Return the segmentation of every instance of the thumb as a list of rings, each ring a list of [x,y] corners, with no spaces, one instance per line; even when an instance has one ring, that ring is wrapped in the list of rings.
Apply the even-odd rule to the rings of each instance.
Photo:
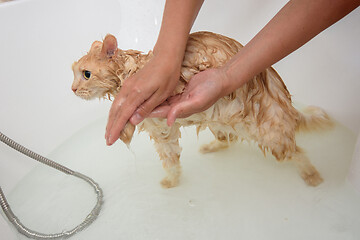
[[[193,109],[193,103],[190,101],[184,101],[173,105],[169,111],[167,117],[167,122],[168,126],[173,126],[171,125],[175,122],[176,118],[184,118],[189,116],[195,112]]]
[[[151,118],[166,118],[170,109],[170,106],[168,105],[161,105],[157,107],[146,117]]]

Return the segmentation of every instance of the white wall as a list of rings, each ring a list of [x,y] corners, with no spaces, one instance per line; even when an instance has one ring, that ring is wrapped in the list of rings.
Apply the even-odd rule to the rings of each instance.
[[[142,0],[123,1],[107,0],[103,1],[85,0],[21,0],[0,5],[0,120],[0,131],[37,152],[45,155],[89,122],[107,114],[109,104],[102,102],[84,102],[74,96],[70,89],[72,79],[71,64],[88,50],[92,41],[102,39],[109,31],[119,37],[119,46],[124,49],[131,48],[148,51],[154,44],[160,23],[164,0],[140,1]],[[308,44],[274,66],[286,83],[295,100],[307,104],[313,104],[323,107],[336,119],[356,133],[360,130],[360,80],[360,29],[358,24],[360,20],[360,10],[358,9],[314,39]],[[287,1],[283,0],[269,1],[206,0],[192,30],[206,30],[221,33],[235,38],[245,45]],[[9,192],[16,183],[20,179],[36,164],[26,159],[0,143],[0,183],[5,192]],[[9,230],[0,217],[0,227],[1,239],[12,239],[4,233]]]

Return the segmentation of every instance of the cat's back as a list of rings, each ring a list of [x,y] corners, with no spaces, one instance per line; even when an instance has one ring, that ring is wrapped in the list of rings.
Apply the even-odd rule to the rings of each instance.
[[[195,32],[189,35],[188,44],[187,48],[193,48],[191,47],[200,48],[204,48],[210,49],[214,51],[227,51],[229,55],[233,55],[237,53],[243,46],[237,41],[236,40],[226,36],[219,34],[211,32],[203,31],[199,31],[201,32]]]
[[[190,34],[188,40],[183,63],[183,67],[182,72],[183,78],[187,81],[195,74],[208,68],[215,68],[220,67],[226,63],[229,60],[243,47],[240,43],[233,39],[222,35],[210,32],[203,31]]]

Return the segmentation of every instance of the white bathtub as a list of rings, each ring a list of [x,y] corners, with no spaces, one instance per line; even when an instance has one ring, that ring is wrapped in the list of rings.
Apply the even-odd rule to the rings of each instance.
[[[0,103],[0,131],[36,152],[46,155],[62,143],[81,128],[108,113],[109,104],[102,101],[84,102],[75,97],[70,88],[72,80],[71,64],[86,52],[94,40],[101,40],[108,32],[118,36],[120,48],[126,49],[130,48],[147,51],[154,45],[161,22],[164,0],[131,1],[121,0],[105,0],[101,1],[89,0],[21,0],[0,4]],[[318,36],[306,45],[281,61],[274,66],[284,80],[295,101],[320,106],[326,110],[330,115],[357,135],[360,129],[360,44],[360,9],[355,11]],[[216,1],[205,1],[192,31],[205,30],[220,33],[236,39],[245,44],[264,26],[287,1],[281,0],[268,2],[264,1]],[[11,191],[14,187],[36,164],[6,147],[0,143],[0,183],[6,193]],[[0,218],[1,239],[15,239],[15,234],[7,225],[4,220]]]

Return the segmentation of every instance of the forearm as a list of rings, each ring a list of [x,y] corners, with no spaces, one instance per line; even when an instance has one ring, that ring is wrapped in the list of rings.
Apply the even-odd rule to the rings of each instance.
[[[293,0],[288,2],[270,22],[230,61],[223,68],[226,78],[224,85],[224,95],[232,91],[241,86],[255,75],[280,60],[300,47],[322,31],[355,9],[359,4],[360,0]]]
[[[154,54],[161,54],[165,55],[170,59],[174,60],[180,63],[182,62],[185,51],[187,41],[189,33],[204,0],[167,0],[165,5],[162,23],[157,42],[154,48]]]

